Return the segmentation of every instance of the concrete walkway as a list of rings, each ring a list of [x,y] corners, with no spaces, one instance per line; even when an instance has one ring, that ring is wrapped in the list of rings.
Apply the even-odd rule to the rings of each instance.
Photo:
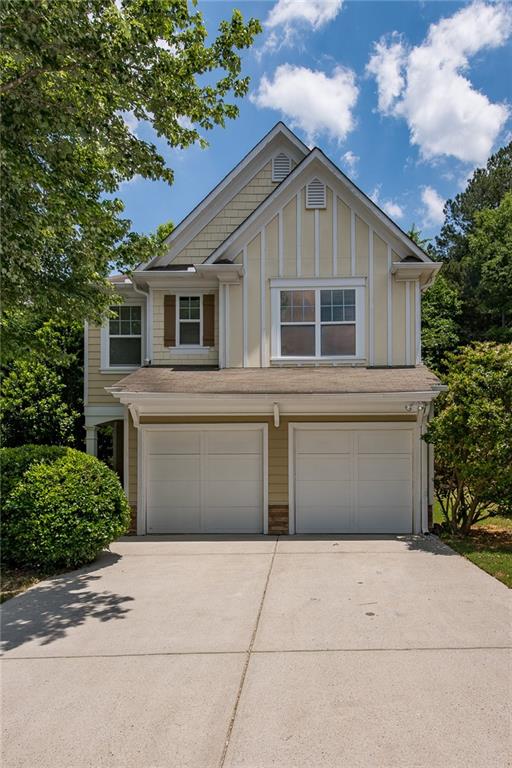
[[[383,768],[505,768],[511,764],[511,623],[510,590],[431,537],[321,537],[130,538],[120,541],[93,566],[43,582],[3,607],[2,768]]]

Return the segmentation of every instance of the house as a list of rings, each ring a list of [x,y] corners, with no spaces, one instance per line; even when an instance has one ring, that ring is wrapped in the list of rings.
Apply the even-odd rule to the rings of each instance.
[[[111,278],[124,301],[103,328],[89,327],[86,333],[85,413],[88,451],[96,452],[98,429],[107,424],[114,428],[114,458],[124,479],[137,534],[198,533],[410,533],[427,531],[432,500],[432,456],[422,438],[441,384],[421,362],[420,307],[422,291],[433,282],[439,267],[318,148],[310,150],[282,123],[278,123],[168,236],[166,253],[137,268],[131,276]]]

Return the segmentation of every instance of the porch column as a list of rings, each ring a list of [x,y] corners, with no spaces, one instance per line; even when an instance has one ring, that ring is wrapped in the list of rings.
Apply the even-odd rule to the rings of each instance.
[[[94,456],[97,456],[97,426],[86,426],[86,452]]]

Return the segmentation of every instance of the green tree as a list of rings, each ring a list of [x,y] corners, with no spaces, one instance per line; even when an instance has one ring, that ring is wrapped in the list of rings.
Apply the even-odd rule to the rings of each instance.
[[[512,376],[512,346],[487,343],[478,343],[449,356],[450,364],[447,380],[448,391],[440,397],[440,410],[430,423],[425,439],[433,445],[436,465],[435,481],[436,495],[442,509],[447,525],[451,532],[466,535],[476,522],[498,514],[512,513]]]
[[[15,447],[27,443],[83,447],[84,436],[81,416],[83,383],[83,330],[78,324],[60,325],[51,320],[34,332],[33,351],[20,356],[2,369],[0,388],[0,433],[3,446]]]
[[[422,297],[421,309],[422,321],[422,356],[425,363],[439,373],[445,372],[446,367],[445,358],[447,353],[454,351],[460,344],[460,329],[459,322],[461,314],[461,300],[457,289],[446,278],[442,272],[434,282],[432,286],[426,290]]]
[[[98,321],[114,298],[107,277],[113,269],[123,271],[157,253],[157,239],[131,233],[129,220],[122,217],[123,204],[113,196],[120,183],[136,175],[173,182],[173,174],[154,144],[135,135],[125,118],[148,122],[170,147],[186,147],[195,142],[207,144],[201,134],[239,114],[234,100],[247,94],[248,78],[242,77],[239,51],[250,46],[261,25],[253,18],[246,23],[236,9],[230,19],[221,22],[216,36],[208,36],[201,14],[185,0],[4,0],[0,5],[1,52],[0,57],[0,96],[2,115],[1,183],[2,187],[2,294],[6,323],[3,344],[18,345],[13,314],[34,313],[43,319],[68,317]]]

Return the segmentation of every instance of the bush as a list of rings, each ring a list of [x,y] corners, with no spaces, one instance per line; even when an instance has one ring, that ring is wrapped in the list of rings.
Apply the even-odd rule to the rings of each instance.
[[[425,439],[434,446],[436,494],[450,532],[466,534],[476,522],[498,514],[511,514],[512,507],[512,346],[480,343],[448,356],[449,368],[447,377],[448,391],[439,398],[439,411],[430,423]]]
[[[127,530],[130,518],[129,507],[121,485],[115,473],[94,457],[73,449],[45,446],[25,446],[0,450],[0,465],[5,471],[4,482],[2,526],[2,559],[12,565],[49,569],[64,567],[77,567],[93,561],[102,549]]]

